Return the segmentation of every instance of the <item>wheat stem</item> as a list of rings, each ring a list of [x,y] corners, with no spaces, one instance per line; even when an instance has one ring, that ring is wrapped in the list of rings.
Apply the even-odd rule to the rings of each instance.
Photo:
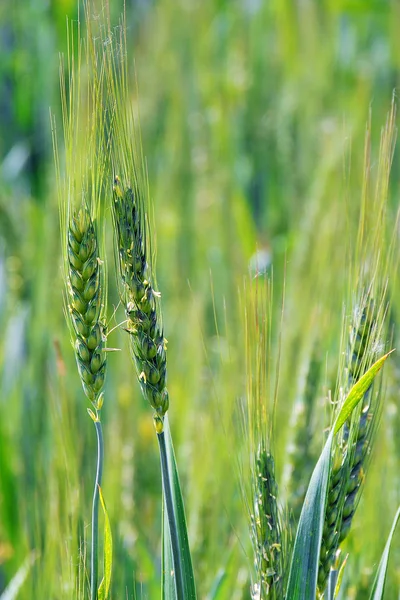
[[[91,551],[91,600],[97,600],[98,586],[98,524],[99,502],[99,488],[101,487],[103,464],[104,449],[102,427],[99,414],[94,422],[97,436],[97,465],[92,508],[92,528]]]

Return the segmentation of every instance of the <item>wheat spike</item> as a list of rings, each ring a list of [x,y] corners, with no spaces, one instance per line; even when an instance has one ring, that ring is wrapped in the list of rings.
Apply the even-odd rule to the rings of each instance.
[[[283,563],[282,540],[279,510],[277,500],[278,488],[275,476],[275,466],[272,454],[262,445],[258,449],[255,459],[254,498],[254,513],[251,517],[251,532],[253,544],[255,551],[255,564],[258,582],[255,587],[260,598],[274,598],[278,599],[282,597],[283,579]]]
[[[348,534],[360,498],[373,436],[379,414],[380,390],[376,391],[372,385],[365,394],[361,403],[345,426],[342,439],[336,448],[328,491],[328,496],[320,555],[320,561],[318,577],[318,587],[320,595],[324,591],[330,569],[333,565],[338,547]],[[356,324],[351,329],[348,353],[348,389],[368,370],[373,358],[373,347],[378,337],[377,326],[378,321],[373,302],[367,301]]]
[[[154,290],[151,281],[151,270],[148,264],[146,242],[146,229],[140,203],[136,201],[134,191],[129,187],[124,187],[118,177],[115,177],[113,211],[116,235],[116,251],[121,284],[120,288],[121,300],[125,308],[127,319],[126,329],[130,336],[130,345],[143,395],[162,420],[170,405],[166,385],[166,341],[163,334],[159,304],[159,293]]]
[[[101,262],[98,255],[98,245],[96,231],[88,209],[84,204],[71,217],[68,228],[67,256],[68,262],[67,270],[68,310],[71,319],[75,352],[78,368],[84,391],[89,400],[96,405],[104,385],[106,366],[106,355],[104,351],[105,333],[105,326],[101,318],[104,305],[101,271]]]
[[[315,462],[315,458],[311,441],[313,437],[315,425],[313,419],[322,367],[321,352],[317,343],[307,363],[307,371],[304,388],[296,400],[293,413],[291,439],[287,451],[288,457],[285,480],[289,496],[288,504],[292,511],[294,523],[298,523],[308,484]]]

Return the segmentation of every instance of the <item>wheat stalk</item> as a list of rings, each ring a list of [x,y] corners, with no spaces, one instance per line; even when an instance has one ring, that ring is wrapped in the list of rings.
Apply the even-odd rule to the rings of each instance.
[[[92,404],[88,411],[94,423],[97,439],[97,459],[92,510],[90,593],[91,600],[96,600],[98,592],[98,531],[99,489],[101,485],[103,465],[103,438],[101,420],[101,413],[107,362],[107,355],[105,351],[106,331],[105,319],[107,295],[103,247],[104,243],[104,225],[102,199],[105,193],[104,176],[108,161],[107,149],[105,139],[105,116],[103,102],[103,66],[94,43],[90,3],[86,3],[85,10],[87,28],[85,40],[81,39],[79,21],[77,26],[78,50],[75,58],[75,29],[68,24],[68,38],[69,44],[66,69],[62,57],[60,69],[60,80],[64,135],[65,161],[65,175],[61,177],[60,157],[58,150],[55,123],[53,118],[53,141],[59,197],[65,289],[65,308],[78,369],[84,393]]]
[[[152,251],[154,237],[151,226],[151,207],[145,163],[142,153],[138,120],[133,111],[126,56],[126,25],[123,17],[119,31],[119,40],[114,31],[108,30],[107,39],[103,39],[106,63],[105,75],[109,113],[108,130],[111,142],[111,158],[114,171],[114,188],[112,201],[117,279],[121,302],[125,309],[126,319],[125,329],[128,333],[131,351],[143,395],[154,411],[153,417],[160,454],[164,505],[163,526],[164,548],[170,547],[171,552],[164,553],[163,560],[167,566],[163,574],[163,585],[170,585],[172,578],[178,600],[195,599],[196,595],[190,552],[185,524],[184,508],[170,432],[165,418],[169,405],[169,399],[166,383],[167,374],[166,341],[164,337],[160,304],[160,294],[157,290],[154,267],[155,255]]]
[[[356,248],[349,281],[357,291],[358,300],[347,348],[347,367],[345,375],[348,381],[341,380],[343,391],[348,390],[371,366],[379,349],[382,345],[387,303],[387,283],[393,264],[393,240],[396,235],[397,224],[386,255],[382,244],[385,237],[385,220],[390,170],[393,156],[396,133],[395,122],[395,105],[394,100],[385,125],[382,131],[381,136],[375,193],[371,195],[370,122],[367,127],[365,143],[364,168],[364,178]],[[318,579],[319,594],[323,594],[328,576],[334,562],[337,549],[348,534],[360,498],[380,414],[382,395],[380,385],[374,382],[342,430],[341,438],[335,440],[320,556]]]
[[[254,600],[279,599],[283,598],[286,557],[285,553],[287,532],[282,525],[283,515],[279,505],[278,488],[275,471],[275,464],[272,450],[273,446],[272,435],[278,373],[274,382],[270,371],[272,287],[271,282],[258,278],[245,287],[245,329],[246,341],[247,405],[243,421],[245,438],[247,442],[246,451],[250,460],[249,478],[242,471],[240,479],[245,503],[249,514],[250,532],[254,556],[255,576],[251,591]],[[247,480],[250,488],[244,488]]]

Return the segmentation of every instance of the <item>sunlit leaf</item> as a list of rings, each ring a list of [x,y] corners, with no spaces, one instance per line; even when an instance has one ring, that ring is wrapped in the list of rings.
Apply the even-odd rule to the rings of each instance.
[[[112,567],[112,556],[113,548],[111,528],[109,518],[101,488],[99,486],[99,495],[104,514],[104,575],[99,587],[98,594],[98,600],[107,600],[108,598],[111,583]]]

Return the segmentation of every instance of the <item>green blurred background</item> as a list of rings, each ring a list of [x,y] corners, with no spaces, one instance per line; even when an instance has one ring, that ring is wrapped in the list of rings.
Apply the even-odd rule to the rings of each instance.
[[[278,469],[284,470],[283,453],[290,434],[287,424],[316,337],[326,362],[318,392],[321,415],[338,356],[346,272],[344,239],[355,227],[362,180],[365,125],[372,109],[373,165],[390,102],[400,76],[400,1],[391,0],[126,0],[130,61],[135,63],[144,152],[146,156],[157,231],[157,278],[162,297],[165,331],[168,342],[170,416],[184,490],[199,597],[206,598],[222,573],[221,598],[249,599],[249,569],[252,562],[247,531],[247,515],[240,496],[237,464],[241,438],[235,410],[245,390],[245,365],[240,290],[257,251],[264,251],[267,271],[273,271],[278,316],[286,270],[287,301],[283,327],[281,376],[276,441]],[[0,7],[0,435],[0,593],[34,548],[38,554],[18,597],[28,599],[71,598],[83,540],[88,538],[94,469],[95,431],[88,417],[63,314],[59,221],[49,114],[50,107],[61,125],[59,90],[59,55],[67,49],[66,18],[78,19],[77,0],[2,0]],[[113,598],[159,597],[160,545],[160,481],[158,455],[150,411],[140,396],[123,331],[114,330],[108,344],[123,350],[110,356],[104,419],[106,446],[104,491],[113,527],[115,545]],[[349,570],[357,595],[348,588],[348,597],[364,598],[362,588],[379,557],[400,497],[398,387],[392,386],[384,415],[370,476],[348,546],[351,553]],[[121,308],[113,318],[112,307],[118,303],[110,251],[110,328],[124,319]],[[395,212],[398,203],[399,153],[394,156],[389,207]],[[400,573],[391,567],[388,598],[397,598]],[[121,0],[111,2],[111,19],[116,25],[123,7]],[[321,416],[316,434],[319,449],[324,423]],[[393,360],[393,381],[400,380]]]

